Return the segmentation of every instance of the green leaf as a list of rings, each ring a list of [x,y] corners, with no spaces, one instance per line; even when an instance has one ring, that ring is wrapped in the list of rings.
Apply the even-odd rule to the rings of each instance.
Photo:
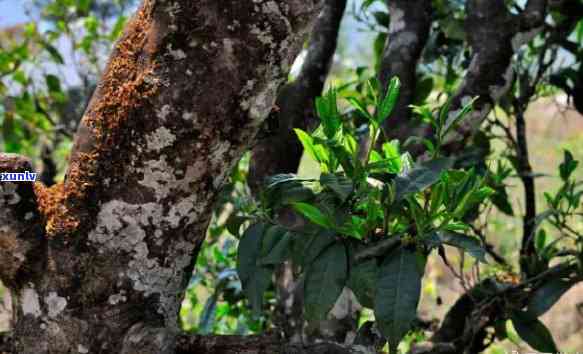
[[[535,317],[538,317],[542,315],[547,311],[572,287],[572,283],[559,278],[555,278],[550,280],[541,287],[535,291],[528,304],[527,309],[530,314]]]
[[[337,102],[337,94],[335,89],[330,89],[325,96],[316,98],[316,109],[323,126],[325,135],[329,138],[332,138],[337,135],[341,127],[342,122],[341,121],[338,113]]]
[[[387,119],[391,113],[398,99],[399,95],[400,87],[401,83],[398,77],[393,77],[390,82],[385,96],[378,108],[377,115],[376,119],[379,125],[383,123],[383,121]]]
[[[304,202],[313,198],[314,194],[311,188],[308,187],[308,182],[314,181],[309,179],[301,179],[292,174],[279,174],[271,177],[267,179],[267,186],[262,194],[262,199],[265,203],[265,206],[270,208],[282,205],[287,205],[296,202]]]
[[[412,326],[413,322],[417,316],[417,307],[420,299],[422,274],[417,264],[417,258],[415,252],[404,248],[400,248],[383,259],[379,272],[379,276],[374,306],[375,317],[381,332],[388,340],[391,353],[396,353],[396,349],[399,343]]]
[[[446,134],[457,124],[467,116],[467,114],[471,112],[473,108],[473,103],[478,99],[476,97],[472,99],[458,111],[449,113],[447,119],[446,119],[441,131],[441,138],[445,137]]]
[[[296,128],[294,130],[300,141],[305,151],[309,154],[311,158],[320,163],[325,162],[323,157],[315,146],[313,138],[309,134],[302,130]]]
[[[480,241],[476,238],[472,237],[462,234],[450,231],[439,231],[438,236],[441,242],[450,246],[462,249],[471,255],[478,260],[483,263],[487,263],[485,256],[485,251]]]
[[[294,262],[304,267],[308,266],[328,247],[335,242],[334,234],[329,231],[325,231],[317,234],[310,235],[309,238],[301,235],[294,241]]]
[[[293,237],[288,231],[283,234],[275,240],[271,241],[272,245],[273,245],[266,255],[265,252],[262,259],[261,257],[260,264],[263,265],[276,265],[284,263],[290,256],[291,252],[291,248]]]
[[[399,176],[395,179],[396,185],[396,200],[398,201],[402,199],[408,194],[420,192],[432,185],[438,181],[442,172],[450,168],[453,164],[453,160],[449,158],[439,158],[421,164],[415,167],[405,176]]]
[[[503,213],[510,216],[514,216],[512,205],[510,204],[509,197],[506,190],[505,186],[503,186],[495,189],[496,192],[490,196],[490,199],[495,206]]]
[[[110,40],[115,41],[121,34],[124,28],[127,21],[127,17],[125,16],[119,16],[114,25],[111,31],[109,36]]]
[[[401,172],[402,169],[401,156],[399,149],[399,140],[393,140],[393,141],[382,144],[382,148],[385,158],[390,161],[389,164],[389,172],[397,174]]]
[[[347,285],[351,289],[362,306],[373,309],[374,305],[374,298],[378,280],[379,268],[375,259],[371,259],[361,263],[357,264],[350,269],[350,274]]]
[[[243,223],[250,219],[247,217],[241,216],[235,215],[237,214],[234,214],[230,215],[226,222],[226,227],[228,232],[232,234],[234,236],[238,238],[240,237],[240,228]]]
[[[332,308],[340,295],[345,285],[347,276],[347,254],[344,245],[340,243],[335,243],[324,251],[320,256],[316,258],[306,271],[306,277],[304,287],[304,297],[305,315],[308,320],[321,320],[325,319],[328,313]]]
[[[340,197],[340,198],[343,203],[350,195],[353,191],[353,185],[351,180],[343,176],[334,174],[322,174],[320,177],[320,183],[324,186],[328,187]]]
[[[270,285],[273,268],[258,266],[258,260],[261,253],[262,239],[266,226],[262,223],[257,223],[250,226],[245,232],[240,240],[237,255],[237,271],[245,294],[252,308],[255,313],[260,313],[263,306],[263,294]]]
[[[551,334],[544,324],[534,317],[525,312],[519,311],[512,312],[511,320],[514,327],[520,338],[530,345],[534,349],[540,352],[547,353],[555,353],[559,352]]]
[[[579,162],[575,160],[574,159],[572,153],[568,150],[564,150],[564,161],[559,165],[560,176],[563,181],[567,181],[570,177],[577,167]]]
[[[48,90],[52,93],[59,92],[61,92],[61,87],[59,78],[54,75],[50,74],[49,74],[45,76],[45,78]]]
[[[64,64],[64,60],[63,58],[57,49],[49,43],[44,41],[40,43],[50,55],[53,60],[54,61],[59,64]]]
[[[347,99],[352,106],[361,114],[366,118],[372,122],[376,123],[376,121],[374,121],[373,116],[369,113],[367,108],[365,104],[355,97],[348,97]]]
[[[278,225],[271,225],[267,227],[262,238],[262,241],[260,257],[265,257],[269,255],[272,251],[272,250],[287,232],[287,229],[282,226]]]
[[[326,228],[332,228],[333,226],[331,220],[325,215],[316,207],[312,205],[305,203],[298,202],[292,204],[295,210],[303,215],[307,218],[313,223]]]

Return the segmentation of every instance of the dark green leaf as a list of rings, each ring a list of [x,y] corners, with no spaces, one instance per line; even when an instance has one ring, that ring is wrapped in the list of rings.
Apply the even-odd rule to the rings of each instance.
[[[47,42],[42,42],[43,47],[47,50],[54,61],[59,64],[64,64],[64,62],[63,58],[57,49],[49,43]]]
[[[573,155],[572,154],[569,150],[565,150],[564,153],[564,161],[559,165],[560,176],[563,181],[567,181],[570,177],[573,172],[577,167],[579,162],[573,159]]]
[[[286,261],[289,257],[291,252],[291,248],[292,236],[289,232],[285,232],[272,242],[274,242],[271,248],[268,253],[264,254],[262,259],[260,261],[260,265],[276,265],[281,264]]]
[[[374,305],[374,298],[377,285],[378,275],[378,269],[377,260],[371,259],[356,265],[350,269],[350,274],[347,286],[351,289],[362,306],[373,309]]]
[[[557,353],[558,350],[551,334],[544,324],[534,317],[525,312],[519,311],[514,311],[511,317],[513,325],[519,336],[535,350],[545,353]]]
[[[422,191],[438,181],[442,172],[450,168],[453,164],[453,160],[449,158],[439,158],[421,164],[415,167],[405,176],[399,176],[395,179],[396,185],[396,201],[400,200],[409,194]]]
[[[351,180],[345,177],[334,174],[322,174],[320,178],[320,183],[325,186],[329,188],[337,194],[343,202],[349,197],[353,190],[353,185]]]
[[[496,192],[490,196],[490,199],[495,206],[502,212],[507,215],[512,216],[514,215],[512,205],[510,204],[509,197],[507,193],[506,188],[503,186],[499,188],[496,188]]]
[[[487,263],[485,256],[485,251],[480,241],[476,238],[472,237],[462,234],[450,231],[439,231],[438,235],[441,242],[447,245],[462,249],[467,252],[475,258],[481,262]]]
[[[240,240],[237,255],[237,271],[242,284],[243,290],[251,306],[255,313],[260,313],[263,305],[263,295],[270,283],[273,269],[269,267],[264,267],[258,266],[258,260],[261,253],[262,239],[265,229],[265,225],[261,223],[257,223],[250,226],[245,232]]]
[[[230,233],[237,238],[240,237],[240,228],[243,223],[249,219],[248,217],[239,216],[235,214],[231,214],[233,215],[230,215],[226,222],[226,227],[229,232]]]
[[[261,254],[259,255],[262,257],[269,255],[272,250],[275,246],[287,232],[285,228],[279,225],[271,225],[267,227],[262,238]]]
[[[347,256],[345,246],[339,242],[327,248],[319,257],[318,256],[306,271],[304,294],[305,315],[308,320],[321,320],[325,319],[328,313],[332,308],[340,295],[345,285],[347,276]]]
[[[306,267],[310,265],[315,259],[319,257],[322,252],[335,242],[334,234],[328,231],[327,231],[310,236],[312,237],[306,242],[302,251],[302,255],[303,265]]]
[[[532,316],[537,317],[541,316],[548,310],[572,287],[573,283],[558,278],[554,278],[535,291],[527,306],[527,310]]]
[[[61,87],[59,78],[54,75],[50,74],[49,74],[45,76],[46,83],[49,91],[52,92],[61,92]]]
[[[376,319],[380,330],[388,340],[391,353],[396,352],[396,347],[405,335],[410,329],[417,316],[417,307],[420,299],[422,274],[417,264],[417,258],[415,252],[404,248],[400,248],[385,258],[379,270],[379,277],[375,299],[374,310]]]

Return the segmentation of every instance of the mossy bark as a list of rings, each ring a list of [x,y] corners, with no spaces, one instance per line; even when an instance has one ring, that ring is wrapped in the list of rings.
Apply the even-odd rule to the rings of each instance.
[[[277,91],[286,78],[291,62],[298,52],[313,20],[321,8],[321,1],[278,0],[234,1],[145,0],[117,44],[104,75],[80,124],[65,181],[49,189],[39,185],[3,186],[2,222],[20,217],[0,234],[0,260],[12,265],[0,274],[15,296],[12,350],[16,353],[108,353],[141,354],[174,352],[178,333],[177,316],[184,292],[209,221],[213,203],[231,168],[252,144],[259,127],[272,109]],[[28,168],[12,156],[0,155],[2,172]]]

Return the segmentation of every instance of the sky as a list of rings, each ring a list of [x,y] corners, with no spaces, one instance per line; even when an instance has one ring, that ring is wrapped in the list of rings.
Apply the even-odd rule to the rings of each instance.
[[[359,31],[359,27],[363,27],[353,20],[351,16],[346,16],[342,28],[342,36],[349,52],[356,54],[362,54],[364,49],[365,52],[370,50],[370,46],[371,34],[365,32]],[[7,27],[28,21],[28,19],[25,13],[25,7],[28,1],[29,0],[0,0],[0,28]],[[351,10],[353,3],[359,3],[363,0],[349,0],[347,8],[347,12]],[[366,57],[370,53],[364,53]]]
[[[369,64],[372,56],[372,42],[376,34],[369,31],[363,31],[364,26],[355,22],[354,17],[347,13],[359,7],[362,0],[348,0],[347,8],[341,28],[339,50],[342,52],[343,64],[349,67],[355,67]],[[30,5],[30,0],[0,0],[0,29],[27,22],[29,18],[26,13],[27,6]],[[79,80],[74,71],[69,68],[62,73],[66,81],[71,84],[77,84]],[[56,44],[64,55],[66,63],[70,61],[69,54],[72,53],[70,47],[63,42]]]
[[[25,14],[25,7],[24,9],[25,1],[23,0],[0,0],[0,28],[14,25],[20,23],[26,22],[27,18]]]

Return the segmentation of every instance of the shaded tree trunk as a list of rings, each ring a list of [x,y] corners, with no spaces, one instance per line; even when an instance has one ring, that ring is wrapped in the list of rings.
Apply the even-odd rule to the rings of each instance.
[[[401,88],[399,98],[390,117],[384,123],[384,129],[389,139],[398,139],[403,142],[413,134],[419,124],[412,120],[412,114],[410,106],[414,101],[417,84],[417,68],[419,59],[428,39],[431,23],[432,6],[430,0],[392,0],[387,2],[390,18],[390,26],[384,51],[382,57],[378,76],[383,89],[385,91],[391,78],[398,77],[401,82]]]
[[[145,0],[116,46],[105,73],[83,118],[77,134],[65,182],[48,189],[41,185],[0,183],[0,256],[2,281],[12,290],[15,305],[13,353],[174,353],[178,332],[177,315],[195,261],[197,247],[204,237],[215,198],[231,168],[253,141],[259,127],[272,108],[278,88],[284,82],[292,60],[297,54],[312,21],[320,9],[320,1],[225,1]],[[0,154],[0,172],[30,170],[25,159]]]
[[[307,131],[318,123],[314,107],[315,99],[321,95],[331,67],[336,49],[340,27],[346,6],[347,0],[326,0],[313,28],[304,60],[297,78],[283,87],[279,92],[276,102],[277,109],[269,118],[269,123],[277,124],[276,130],[270,135],[263,139],[253,148],[249,170],[248,183],[253,193],[258,196],[266,178],[277,174],[297,172],[303,152],[303,149],[292,128],[299,128]],[[276,325],[281,329],[286,337],[294,342],[300,342],[304,334],[303,305],[303,288],[293,276],[293,265],[289,262],[280,267],[276,273],[277,303],[275,318]],[[315,325],[309,337],[335,339],[343,342],[348,331],[356,331],[357,323],[353,303],[353,296],[343,295],[338,306],[331,312],[334,318]],[[290,223],[301,222],[294,212],[287,210],[279,216],[286,219]],[[342,311],[334,311],[342,307]]]
[[[275,132],[261,141],[253,148],[249,171],[248,183],[252,190],[257,193],[265,179],[270,176],[283,173],[296,173],[303,153],[302,147],[292,128],[300,128],[306,130],[308,126],[315,123],[314,101],[321,94],[331,66],[336,49],[339,29],[346,5],[346,0],[325,0],[323,9],[314,25],[306,55],[298,77],[294,81],[283,86],[278,95],[276,102],[277,111],[273,112],[270,118],[277,127]]]

